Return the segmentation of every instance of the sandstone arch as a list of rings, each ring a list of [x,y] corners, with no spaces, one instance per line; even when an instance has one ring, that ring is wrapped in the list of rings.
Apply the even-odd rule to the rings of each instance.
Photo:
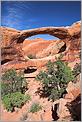
[[[13,46],[13,43],[18,43],[16,42],[22,43],[26,38],[39,34],[48,34],[56,37],[60,39],[66,39],[72,37],[74,35],[76,34],[74,33],[81,32],[81,27],[80,29],[81,23],[81,21],[80,21],[78,22],[77,22],[73,24],[70,26],[63,27],[65,26],[59,27],[53,27],[55,26],[48,27],[44,27],[32,29],[20,31],[12,28],[4,27],[0,27],[1,35],[3,41],[1,43],[1,47],[5,47],[6,45],[6,47],[11,45],[12,44]]]
[[[18,69],[25,69],[27,67],[33,66],[40,67],[44,66],[48,61],[48,60],[55,61],[55,56],[47,57],[41,59],[37,59],[33,60],[35,59],[29,60],[31,59],[26,59],[27,57],[25,59],[25,54],[23,54],[22,47],[23,42],[25,39],[34,35],[41,34],[49,34],[56,37],[60,39],[59,42],[64,41],[64,43],[66,43],[67,48],[67,52],[64,51],[65,56],[64,59],[65,60],[74,61],[75,58],[76,60],[76,54],[80,55],[79,54],[80,50],[81,34],[81,30],[80,25],[81,27],[81,22],[77,22],[79,23],[76,23],[70,26],[64,27],[44,27],[33,29],[28,30],[18,31],[15,30],[11,32],[11,31],[8,27],[8,29],[3,27],[1,28],[0,29],[3,29],[0,31],[4,31],[1,34],[3,38],[2,37],[1,50],[1,56],[2,60],[9,59],[13,60],[3,65],[2,66],[2,70],[6,70],[11,68]],[[12,55],[10,55],[11,53],[12,51]],[[60,53],[62,50],[61,48]],[[4,49],[5,47],[5,51]],[[6,52],[6,56],[5,54]],[[13,54],[14,53],[16,54]]]
[[[28,30],[24,30],[20,32],[20,35],[18,35],[18,38],[16,38],[17,43],[22,43],[26,38],[39,34],[48,34],[56,37],[60,39],[70,38],[69,37],[71,36],[69,32],[67,31],[69,30],[64,27],[40,27],[42,28],[37,28]],[[15,41],[15,38],[14,39]],[[12,38],[12,40],[13,40],[13,39]]]

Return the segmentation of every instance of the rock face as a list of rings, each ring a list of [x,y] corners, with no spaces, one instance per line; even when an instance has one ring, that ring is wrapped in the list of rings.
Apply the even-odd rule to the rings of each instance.
[[[25,61],[20,61],[22,60],[18,61],[19,60],[12,61],[8,63],[6,63],[3,65],[2,66],[2,71],[5,71],[12,68],[14,69],[18,69],[16,70],[21,69],[26,69],[28,67],[36,67],[37,69],[45,66],[50,59],[53,63],[53,61],[57,61],[56,60],[55,56],[50,56],[48,57],[47,57],[39,59],[30,59],[29,61],[29,59]],[[56,57],[59,57],[59,55],[56,55]]]
[[[70,61],[72,62],[77,59],[79,59],[80,49],[80,42],[81,34],[80,36],[81,31],[80,26],[81,26],[81,22],[77,22],[72,25],[73,26],[65,27],[45,27],[28,30],[20,31],[13,29],[2,27],[0,28],[1,32],[2,40],[1,48],[2,64],[2,68],[8,68],[14,66],[18,69],[23,68],[23,69],[30,66],[37,66],[35,67],[44,66],[49,60],[54,61],[55,61],[55,56],[59,56],[62,52],[64,55],[62,59],[63,60],[70,62]],[[34,41],[28,42],[28,40],[27,40],[28,44],[26,46],[24,43],[26,38],[38,34],[49,34],[59,38],[61,40],[54,40],[45,42],[44,40],[39,39],[36,41]],[[30,54],[37,56],[35,57],[37,58],[41,58],[43,59],[29,59],[28,56]],[[10,62],[6,64],[8,65],[4,64],[7,62],[10,61]]]
[[[6,27],[0,27],[1,37],[2,41],[1,39],[1,56],[2,64],[8,62],[6,61],[11,61],[15,59],[18,59],[20,56],[21,58],[21,56],[23,52],[22,50],[21,52],[21,45],[13,44],[12,43],[12,37],[18,36],[20,32],[19,30],[18,32],[18,30]]]
[[[2,37],[1,47],[5,47],[10,46],[10,45],[12,42],[12,37],[19,35],[20,31],[17,30],[12,28],[4,27],[0,27],[1,39]]]
[[[38,58],[42,58],[48,56],[58,54],[58,53],[60,50],[65,44],[62,40],[60,43],[60,40],[58,40],[52,43],[45,49],[44,49],[38,53],[37,53],[36,57]]]
[[[81,79],[78,79],[80,80],[75,83],[71,82],[68,83],[68,85],[67,90],[66,88],[67,93],[64,98],[58,99],[60,100],[55,101],[53,105],[55,106],[55,104],[58,104],[57,113],[57,114],[59,118],[58,120],[62,121],[63,120],[68,121],[69,120],[70,121],[76,119],[74,120],[80,121],[81,120],[80,116],[81,117],[80,113],[81,115],[81,88],[80,87]]]
[[[40,39],[29,40],[25,40],[23,43],[23,48],[22,48],[25,53],[27,56],[31,54],[32,55],[38,56],[37,55],[38,53],[47,48],[50,44],[54,44],[55,42],[55,40],[50,40],[52,41],[46,40],[39,38]]]
[[[77,98],[71,102],[71,103],[67,105],[73,119],[73,120],[77,121],[75,120],[80,121],[81,121],[81,95],[80,95],[78,96],[77,97]]]

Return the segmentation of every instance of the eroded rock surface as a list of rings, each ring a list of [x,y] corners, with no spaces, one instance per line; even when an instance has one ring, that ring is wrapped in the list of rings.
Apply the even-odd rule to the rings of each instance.
[[[28,93],[32,96],[32,101],[31,101],[22,107],[22,109],[15,109],[16,111],[12,113],[10,113],[6,111],[2,107],[3,117],[4,122],[7,119],[11,121],[13,119],[18,120],[16,121],[20,120],[21,116],[24,116],[21,114],[27,114],[27,120],[30,121],[49,121],[58,120],[63,121],[61,120],[69,121],[73,119],[72,114],[75,113],[75,115],[78,119],[76,120],[81,120],[80,117],[81,98],[80,79],[79,75],[76,83],[70,82],[69,83],[67,89],[67,94],[62,98],[58,100],[53,103],[46,98],[40,98],[40,96],[36,93],[38,89],[42,87],[40,83],[34,79],[36,76],[42,68],[45,69],[45,66],[50,59],[52,62],[57,60],[56,58],[60,56],[60,54],[64,54],[62,60],[67,61],[69,66],[73,69],[73,68],[75,64],[80,62],[80,57],[79,55],[81,50],[80,48],[81,36],[81,32],[80,25],[81,27],[81,22],[77,22],[72,25],[67,27],[45,27],[28,30],[20,31],[14,29],[3,27],[0,28],[2,38],[1,45],[1,49],[2,65],[1,67],[3,72],[7,70],[12,68],[18,70],[25,70],[23,71],[27,73],[24,76],[28,78],[29,76],[30,83],[29,81],[28,88],[29,88],[26,94]],[[25,40],[26,38],[37,34],[49,34],[59,38],[61,40],[52,40],[52,41],[40,39],[29,40]],[[37,113],[32,114],[32,113],[27,112],[32,104],[32,103],[36,101],[39,102],[42,106],[43,104],[43,109]],[[31,59],[27,57],[31,54],[35,56],[35,59]],[[53,105],[53,109],[52,111],[52,107]]]
[[[40,67],[45,65],[49,60],[54,61],[55,61],[55,57],[63,53],[64,56],[63,56],[62,60],[70,62],[74,62],[75,59],[79,60],[80,50],[81,28],[80,30],[81,22],[77,22],[72,25],[67,27],[45,27],[28,30],[20,31],[14,29],[2,27],[0,28],[2,37],[1,53],[2,59],[2,69],[6,68],[6,69],[10,67],[10,68],[23,69],[28,68],[26,67],[33,66]],[[44,39],[43,41],[39,39],[38,41],[32,41],[26,45],[24,49],[24,42],[26,38],[38,34],[49,34],[59,38],[60,40],[47,41],[46,46]],[[29,59],[28,57],[32,52],[32,55],[36,56],[36,59]],[[42,59],[37,59],[37,58],[41,58]]]
[[[76,83],[70,82],[68,83],[67,90],[66,88],[67,93],[64,98],[62,98],[54,102],[53,106],[53,108],[55,104],[58,104],[57,113],[57,114],[59,118],[58,120],[62,121],[63,120],[68,121],[69,120],[70,121],[76,119],[77,121],[81,120],[80,116],[81,110],[81,90],[80,85],[81,81],[80,77],[82,77],[80,75],[76,76],[80,78],[76,80],[78,81]]]

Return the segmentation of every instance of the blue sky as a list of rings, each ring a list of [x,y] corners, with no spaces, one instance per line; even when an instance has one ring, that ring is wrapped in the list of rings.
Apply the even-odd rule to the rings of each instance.
[[[46,26],[68,26],[75,22],[80,20],[81,18],[81,5],[80,1],[60,1],[45,1],[47,2],[41,1],[35,1],[37,2],[29,1],[2,1],[1,8],[1,25],[4,26],[11,27],[19,30],[23,30],[35,28]],[[47,39],[54,39],[53,36],[45,35],[37,35],[33,37],[35,38],[39,37]],[[31,38],[33,38],[32,36]]]

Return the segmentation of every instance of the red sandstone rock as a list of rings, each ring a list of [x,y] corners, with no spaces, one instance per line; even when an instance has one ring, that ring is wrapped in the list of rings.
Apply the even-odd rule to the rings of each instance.
[[[66,49],[63,53],[64,55],[63,60],[70,62],[74,62],[76,58],[78,61],[79,59],[78,55],[80,54],[80,31],[81,31],[80,27],[81,23],[79,21],[71,26],[67,27],[47,27],[35,29],[28,30],[22,31],[17,31],[14,29],[7,28],[1,27],[1,30],[3,39],[2,50],[4,50],[2,54],[2,61],[5,62],[5,60],[10,60],[8,61],[16,60],[18,63],[15,62],[16,64],[15,68],[16,67],[23,68],[23,67],[25,68],[24,64],[27,64],[26,67],[28,67],[28,58],[26,56],[32,53],[32,55],[36,55],[37,57],[46,57],[44,58],[40,60],[33,60],[29,61],[30,66],[32,63],[32,67],[33,65],[44,66],[47,62],[48,60],[52,60],[54,61],[55,61],[55,56],[46,58],[47,55],[48,56],[53,55],[58,53],[61,52],[61,47],[62,49],[63,44],[66,43]],[[26,38],[33,35],[40,34],[42,33],[45,33],[50,34],[54,36],[59,37],[61,39],[63,38],[63,41],[64,43],[61,42],[62,40],[58,40],[57,44],[61,46],[58,47],[60,48],[56,47],[55,42],[47,41],[47,44],[45,41],[41,41],[41,43],[39,38],[38,41],[33,41],[35,42],[31,43],[28,42],[27,46],[24,44],[21,43],[24,41],[25,37]],[[12,65],[10,62],[9,65],[7,64],[8,67],[12,67]],[[19,61],[22,60],[22,61],[19,67],[19,62]],[[24,62],[25,58],[27,61],[27,63]],[[14,52],[16,54],[11,54]],[[7,36],[8,38],[6,41]],[[7,65],[2,66],[4,67]],[[53,59],[53,57],[54,57],[54,60]],[[11,35],[11,39],[10,37]],[[60,45],[61,43],[62,45]],[[7,35],[8,33],[8,36]],[[8,49],[9,48],[11,49]],[[45,49],[46,48],[48,49]],[[11,50],[13,51],[10,51]]]
[[[52,121],[53,120],[52,115],[52,111],[49,109],[47,109],[43,114],[42,119],[45,121]]]
[[[36,57],[38,58],[42,58],[48,56],[58,54],[58,53],[60,50],[65,44],[61,39],[61,43],[60,40],[53,40],[55,41],[50,44],[49,45],[49,46],[38,53],[37,53]]]
[[[39,38],[40,39],[29,40],[25,40],[23,43],[23,48],[22,48],[25,53],[26,56],[27,54],[27,56],[31,54],[31,55],[35,55],[35,56],[41,51],[47,48],[49,45],[50,44],[53,42],[54,44],[55,40],[50,41]]]
[[[17,36],[20,32],[20,31],[12,28],[4,27],[0,27],[0,31],[2,40],[1,47],[5,47],[9,46],[12,42],[12,40],[11,40],[13,36]]]
[[[81,80],[80,76],[81,77],[80,75],[77,76],[78,80],[77,78],[78,82],[74,83],[73,82],[69,82],[66,91],[67,89],[67,95],[66,93],[65,98],[62,98],[54,102],[53,106],[53,110],[56,103],[57,105],[58,103],[57,114],[59,118],[58,120],[62,121],[63,120],[69,120],[70,121],[72,116],[71,115],[69,110],[67,106],[67,105],[73,103],[71,102],[76,101],[76,98],[80,95],[81,91],[80,86]],[[78,105],[79,105],[77,102],[77,107],[78,109]]]

